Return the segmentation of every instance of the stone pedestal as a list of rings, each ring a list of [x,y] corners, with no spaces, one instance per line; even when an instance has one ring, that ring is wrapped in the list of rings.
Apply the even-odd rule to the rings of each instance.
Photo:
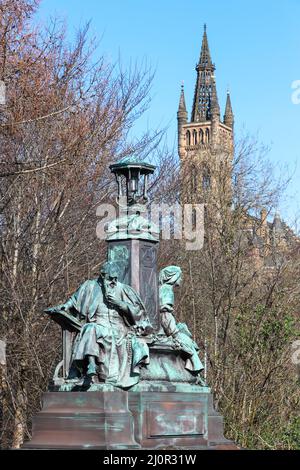
[[[49,392],[44,394],[42,411],[37,414],[33,419],[32,440],[24,444],[23,448],[29,449],[140,449],[134,438],[134,426],[132,413],[128,410],[128,396],[126,392],[116,390],[104,392]]]
[[[223,437],[223,420],[221,415],[215,412],[212,406],[212,395],[201,387],[190,386],[194,392],[160,392],[146,391],[126,392],[117,390],[104,392],[49,392],[44,394],[43,401],[43,409],[33,419],[33,433],[32,440],[24,444],[23,449],[107,449],[113,450],[124,449],[162,449],[166,448],[181,449],[237,449],[236,445]]]
[[[169,447],[175,448],[188,449],[195,448],[204,449],[208,447],[207,436],[208,422],[208,407],[207,394],[155,392],[132,392],[129,396],[130,408],[134,416],[135,428],[135,438],[140,443],[142,448],[148,448],[153,449]]]
[[[166,448],[211,450],[214,449],[238,449],[234,443],[224,438],[223,433],[223,417],[213,409],[211,393],[203,392],[187,392],[135,392],[129,393],[129,405],[134,417],[135,438],[142,448],[151,449],[161,449]]]

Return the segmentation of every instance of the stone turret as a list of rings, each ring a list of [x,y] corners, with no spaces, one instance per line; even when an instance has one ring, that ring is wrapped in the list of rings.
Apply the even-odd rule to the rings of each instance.
[[[182,126],[186,124],[188,119],[188,115],[186,107],[184,92],[184,86],[182,83],[181,87],[181,91],[180,96],[179,105],[177,113],[178,131],[178,150],[180,155],[182,155],[184,151],[184,142],[182,130]]]
[[[234,125],[234,117],[232,109],[231,100],[229,91],[227,91],[226,107],[225,108],[224,121],[223,121],[225,125],[233,129]]]

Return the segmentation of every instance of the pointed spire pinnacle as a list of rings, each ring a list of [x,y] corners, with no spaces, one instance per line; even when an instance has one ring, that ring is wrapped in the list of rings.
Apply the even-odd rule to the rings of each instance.
[[[179,104],[177,115],[178,120],[182,123],[186,123],[187,121],[187,116],[188,118],[187,112],[185,100],[184,91],[184,86],[183,81],[181,85],[181,90]]]
[[[196,71],[198,67],[209,67],[213,66],[211,59],[210,51],[209,48],[207,35],[206,28],[206,24],[204,24],[204,30],[202,42],[202,43],[199,63],[196,68]]]
[[[234,116],[233,114],[229,89],[227,92],[226,106],[225,109],[224,120],[224,124],[228,126],[229,127],[233,128],[234,120]]]
[[[181,91],[179,105],[178,111],[182,111],[186,112],[186,107],[184,91],[184,85],[182,81],[181,87]]]
[[[191,118],[192,122],[204,122],[210,119],[211,113],[211,105],[213,104],[216,114],[218,102],[215,83],[213,84],[212,77],[214,73],[215,67],[211,59],[206,30],[206,25],[204,25],[204,31],[199,62],[196,67],[197,75],[197,79],[195,89],[193,105],[192,116]],[[214,92],[214,97],[212,96]]]
[[[211,77],[211,89],[210,108],[210,116],[214,115],[216,116],[220,116],[220,110],[217,93],[215,77],[213,74]]]

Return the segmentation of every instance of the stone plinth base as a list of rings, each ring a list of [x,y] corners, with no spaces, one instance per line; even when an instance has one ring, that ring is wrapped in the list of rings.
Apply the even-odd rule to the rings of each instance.
[[[213,409],[211,393],[202,391],[200,386],[199,391],[187,392],[146,391],[127,392],[117,390],[111,391],[77,392],[49,392],[44,394],[42,411],[33,418],[33,435],[32,440],[24,444],[23,448],[28,449],[159,449],[167,448],[190,449],[238,449],[234,443],[224,438],[223,433],[223,417]]]
[[[116,390],[118,391],[92,392],[53,392],[45,393],[43,397],[43,409],[33,419],[32,440],[24,444],[23,448],[28,449],[134,449],[141,448],[134,439],[134,427],[132,414],[128,409],[128,393]]]
[[[205,387],[199,387],[200,392],[133,392],[129,394],[129,407],[133,414],[134,418],[135,439],[140,444],[142,448],[153,449],[173,448],[184,449],[237,449],[238,447],[231,441],[224,438],[223,433],[223,417],[213,409],[212,399],[212,395],[209,391],[205,391]]]

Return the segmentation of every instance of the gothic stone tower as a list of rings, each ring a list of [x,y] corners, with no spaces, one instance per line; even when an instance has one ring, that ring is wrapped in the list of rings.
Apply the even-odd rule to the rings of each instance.
[[[191,119],[188,123],[188,114],[186,108],[183,85],[182,87],[177,115],[178,123],[178,150],[181,166],[182,192],[181,196],[182,202],[194,204],[199,203],[207,203],[213,199],[221,202],[228,198],[229,202],[231,198],[231,170],[233,154],[233,135],[234,119],[229,92],[227,92],[226,106],[223,121],[221,120],[214,72],[216,67],[212,62],[207,39],[206,27],[205,25],[199,62],[196,66],[197,77],[194,96]]]

